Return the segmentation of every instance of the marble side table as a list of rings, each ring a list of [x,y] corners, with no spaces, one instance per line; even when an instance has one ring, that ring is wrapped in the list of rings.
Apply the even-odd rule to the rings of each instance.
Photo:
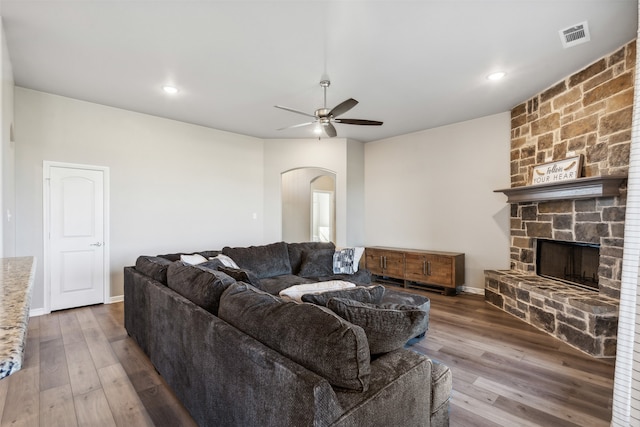
[[[0,258],[0,379],[16,372],[21,369],[26,341],[31,299],[31,294],[35,273],[36,262],[34,257],[18,257],[16,258]]]

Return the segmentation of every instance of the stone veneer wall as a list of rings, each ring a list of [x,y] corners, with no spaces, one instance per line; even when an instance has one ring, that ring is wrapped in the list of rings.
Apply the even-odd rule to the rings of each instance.
[[[511,187],[528,185],[534,165],[578,155],[583,155],[582,177],[628,174],[635,68],[636,42],[632,41],[612,54],[601,59],[513,109],[511,124]],[[511,269],[535,275],[535,239],[540,238],[601,244],[601,256],[599,271],[600,291],[607,296],[619,297],[621,274],[625,204],[625,196],[593,199],[511,204]]]
[[[511,205],[511,271],[485,271],[485,297],[486,301],[585,352],[598,357],[615,356],[619,298],[620,294],[626,198],[623,192],[622,196],[545,202],[525,202]],[[615,52],[601,59],[513,109],[511,116],[511,187],[529,185],[533,166],[578,155],[583,157],[582,177],[628,174],[635,72],[636,41],[632,41]],[[599,293],[577,289],[561,282],[535,276],[535,253],[537,238],[600,244]]]

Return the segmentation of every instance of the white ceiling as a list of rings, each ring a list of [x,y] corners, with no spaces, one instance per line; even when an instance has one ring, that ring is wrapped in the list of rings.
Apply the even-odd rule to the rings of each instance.
[[[371,141],[506,111],[636,37],[638,16],[636,0],[582,0],[310,1],[298,1],[82,0],[0,0],[0,7],[16,85],[32,89],[262,138],[312,138],[311,127],[276,131],[282,127],[308,121],[304,116],[276,109],[276,104],[312,113],[324,103],[319,82],[323,77],[332,80],[326,100],[329,108],[352,96],[361,103],[342,117],[385,121],[382,127],[336,125],[339,137]],[[592,41],[564,50],[558,31],[588,20]],[[503,69],[508,77],[497,83],[486,79],[487,73]],[[181,92],[169,97],[160,90],[163,84],[175,84]]]

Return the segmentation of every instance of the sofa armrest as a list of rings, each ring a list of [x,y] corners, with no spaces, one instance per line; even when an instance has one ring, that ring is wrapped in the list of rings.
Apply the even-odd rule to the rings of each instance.
[[[430,417],[432,426],[449,426],[449,402],[452,390],[452,374],[449,367],[435,360],[431,362],[433,365],[431,379],[431,386],[432,390],[431,397],[431,413]]]
[[[451,376],[438,375],[437,392],[433,388],[433,376],[439,369],[434,370],[434,362],[427,357],[410,350],[400,349],[380,356],[371,362],[371,376],[369,390],[365,393],[335,392],[346,413],[334,424],[341,427],[374,426],[443,426],[448,424],[433,423],[432,406],[435,394],[442,397],[447,388],[451,389]],[[436,415],[448,423],[448,399],[440,404]]]

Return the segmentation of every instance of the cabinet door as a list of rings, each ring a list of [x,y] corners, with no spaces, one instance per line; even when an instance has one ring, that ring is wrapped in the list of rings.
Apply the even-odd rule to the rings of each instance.
[[[453,257],[429,254],[425,256],[426,260],[426,266],[428,281],[428,283],[451,287],[451,286],[455,287],[453,280]]]
[[[405,258],[404,253],[400,252],[391,251],[387,251],[384,255],[383,264],[383,275],[395,278],[404,279],[404,272]]]
[[[405,279],[408,280],[418,282],[429,283],[428,279],[429,277],[427,274],[427,262],[425,254],[411,253],[405,253]]]
[[[396,251],[376,249],[371,249],[367,248],[365,257],[366,261],[366,267],[373,274],[381,276],[385,276],[402,279],[404,276],[404,253]]]
[[[384,252],[379,250],[365,248],[365,257],[366,267],[372,274],[379,275],[383,275],[383,260]]]

